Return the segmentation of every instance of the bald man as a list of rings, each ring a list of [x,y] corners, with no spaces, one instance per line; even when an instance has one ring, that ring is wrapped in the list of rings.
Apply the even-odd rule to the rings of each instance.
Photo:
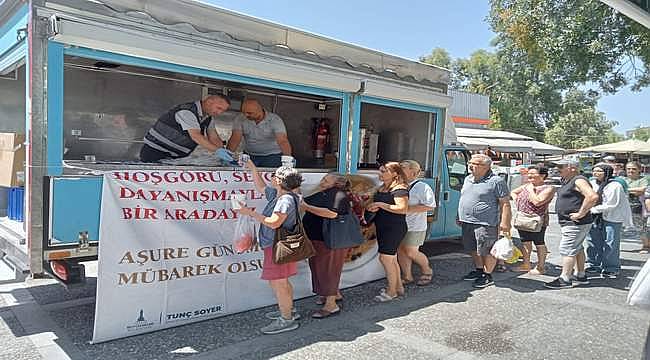
[[[235,120],[233,126],[232,134],[228,142],[227,148],[231,151],[237,149],[243,137],[245,145],[244,150],[249,155],[254,164],[259,167],[277,167],[281,166],[281,155],[291,155],[292,151],[287,135],[285,125],[282,119],[276,114],[266,111],[257,100],[250,99],[246,99],[242,104],[241,114]]]
[[[162,159],[171,158],[181,158],[189,156],[196,147],[200,146],[215,154],[217,158],[225,162],[233,162],[232,153],[223,147],[223,143],[215,129],[209,127],[212,116],[216,116],[226,111],[230,105],[229,99],[221,95],[211,95],[199,101],[178,105],[159,117],[155,124],[147,133],[144,138],[144,144],[140,153],[140,159],[144,162],[157,162]]]

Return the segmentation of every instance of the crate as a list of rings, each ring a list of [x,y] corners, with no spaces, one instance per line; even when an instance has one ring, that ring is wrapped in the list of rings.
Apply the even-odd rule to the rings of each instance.
[[[20,221],[24,221],[24,187],[13,187],[9,189],[7,212],[8,217],[12,220]]]

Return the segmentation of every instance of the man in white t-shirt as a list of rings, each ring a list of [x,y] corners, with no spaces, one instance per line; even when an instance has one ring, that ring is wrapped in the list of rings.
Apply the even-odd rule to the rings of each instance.
[[[225,149],[215,129],[209,127],[212,116],[216,116],[226,111],[230,105],[230,101],[222,95],[211,95],[199,101],[178,105],[159,117],[155,124],[147,133],[144,138],[144,144],[140,153],[140,159],[144,162],[157,162],[162,159],[171,158],[181,158],[189,156],[196,147],[200,146],[215,154],[221,161],[233,162],[232,153]]]
[[[416,283],[419,287],[431,283],[433,274],[427,256],[418,249],[425,241],[427,229],[427,212],[433,210],[436,206],[435,196],[433,191],[429,185],[418,179],[421,169],[419,163],[413,160],[405,160],[400,163],[409,183],[409,205],[406,219],[408,231],[405,237],[400,244],[398,251],[398,260],[402,273],[402,279],[405,285],[414,281],[411,268],[414,261],[421,268],[421,274]]]

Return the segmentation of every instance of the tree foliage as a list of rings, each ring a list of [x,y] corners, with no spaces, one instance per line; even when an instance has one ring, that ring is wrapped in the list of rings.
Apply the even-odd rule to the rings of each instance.
[[[649,138],[650,140],[650,129],[649,127],[645,127],[643,128],[639,128],[632,130],[631,138],[643,141],[648,141]]]
[[[493,41],[494,51],[478,50],[465,59],[452,59],[444,49],[435,48],[430,55],[421,58],[422,61],[452,69],[452,88],[489,95],[492,127],[513,131],[566,148],[578,148],[620,139],[612,130],[616,123],[608,120],[596,108],[600,93],[613,93],[631,83],[635,91],[650,84],[650,31],[596,0],[490,0],[491,8],[488,21],[497,35]]]
[[[614,93],[629,83],[633,84],[633,89],[637,90],[650,84],[650,31],[641,25],[621,14],[598,0],[491,0],[490,24],[497,34],[496,45],[502,48],[513,47],[525,53],[530,64],[540,72],[551,74],[560,88],[568,88],[577,84],[596,83],[605,93]]]

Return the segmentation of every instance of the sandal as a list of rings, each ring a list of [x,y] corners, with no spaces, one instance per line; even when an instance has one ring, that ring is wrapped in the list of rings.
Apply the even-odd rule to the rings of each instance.
[[[402,280],[402,285],[405,286],[409,285],[415,282],[415,280],[414,279],[411,279],[407,280]]]
[[[421,274],[419,278],[416,283],[417,286],[424,286],[428,285],[432,282],[433,274],[433,273],[429,274]]]
[[[521,265],[511,269],[513,270],[511,271],[518,272],[530,272],[531,270],[531,269],[530,265],[526,266],[525,265]]]
[[[405,294],[405,289],[402,288],[397,290],[397,296],[404,296]],[[385,288],[381,288],[380,291],[380,293],[386,293],[387,289]]]
[[[507,272],[508,270],[508,269],[505,265],[499,264],[497,266],[496,264],[495,271],[498,272]]]
[[[316,305],[324,305],[325,303],[325,297],[321,296],[319,296],[318,298],[317,296],[316,302],[315,300]],[[340,297],[335,299],[336,303],[337,302],[343,301],[343,296]]]
[[[374,300],[378,302],[389,302],[394,300],[399,297],[397,296],[399,295],[391,296],[389,295],[385,292],[380,292],[380,294],[374,297]]]
[[[322,309],[318,310],[313,313],[312,314],[312,318],[319,319],[323,319],[332,316],[337,315],[341,312],[340,308],[336,308],[336,309],[332,311],[328,311],[324,309]]]
[[[539,269],[535,268],[531,269],[528,273],[528,274],[533,275],[543,275],[544,273],[544,271],[540,271]]]

